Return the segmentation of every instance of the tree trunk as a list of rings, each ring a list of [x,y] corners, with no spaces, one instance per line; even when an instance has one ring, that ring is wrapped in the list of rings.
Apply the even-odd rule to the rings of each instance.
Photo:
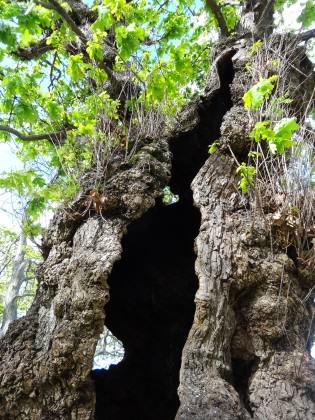
[[[231,40],[219,48],[203,94],[187,106],[180,115],[176,129],[166,138],[156,140],[144,139],[130,165],[116,163],[115,172],[105,185],[106,208],[102,215],[85,210],[82,197],[78,197],[69,208],[61,209],[52,222],[44,246],[46,258],[39,272],[40,285],[33,305],[26,317],[12,323],[0,344],[1,418],[13,419],[190,419],[312,419],[315,415],[315,367],[309,354],[307,341],[311,333],[312,299],[304,299],[312,281],[311,266],[307,272],[299,270],[299,261],[293,259],[271,238],[271,215],[252,210],[251,198],[238,192],[235,160],[231,154],[241,161],[247,154],[250,142],[248,117],[241,99],[251,82],[246,69],[251,40],[239,41]],[[105,322],[113,334],[124,343],[125,360],[107,370],[91,371],[96,342]],[[300,55],[288,70],[287,74],[296,112],[304,113],[296,104],[303,95],[310,96],[315,84],[307,59]],[[164,207],[160,198],[165,184],[179,197],[179,203]],[[90,173],[82,182],[83,195],[96,186],[96,182]],[[222,149],[208,158],[208,144],[220,138]]]
[[[5,294],[4,301],[4,307],[3,314],[2,323],[0,331],[0,337],[4,336],[8,328],[9,324],[13,321],[17,319],[17,303],[16,301],[19,294],[20,289],[22,285],[25,280],[25,273],[28,262],[25,258],[25,254],[26,238],[25,234],[21,232],[17,249],[15,258],[14,258],[12,266],[12,272],[8,287]]]
[[[263,213],[259,207],[250,208],[254,203],[239,194],[236,188],[237,184],[235,162],[230,153],[226,153],[216,154],[208,159],[192,183],[195,204],[201,211],[201,222],[199,234],[196,240],[196,271],[199,281],[199,288],[196,295],[196,310],[193,324],[184,348],[180,379],[179,393],[181,404],[176,419],[291,419],[295,418],[312,419],[315,414],[315,367],[309,353],[309,338],[313,331],[313,302],[304,298],[314,285],[314,263],[308,273],[313,279],[310,284],[300,274],[298,261],[276,243],[274,234],[271,230],[273,213]],[[241,98],[250,85],[246,77],[247,48],[245,42],[232,58],[235,73],[231,88],[233,107],[225,114],[221,128],[221,143],[241,160],[247,147],[249,128],[248,116],[242,105]],[[311,96],[314,91],[314,76],[310,64],[299,55],[299,47],[290,43],[286,46],[283,39],[275,37],[273,41],[274,50],[282,49],[284,61],[290,44],[295,50],[295,62],[290,55],[291,65],[285,76],[290,97],[294,98],[295,113],[305,114],[305,95]],[[277,59],[270,48],[270,60]]]

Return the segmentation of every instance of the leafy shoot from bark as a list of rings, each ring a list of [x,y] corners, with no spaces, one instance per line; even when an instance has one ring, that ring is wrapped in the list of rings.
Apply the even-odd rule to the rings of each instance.
[[[288,74],[295,68],[294,61],[300,52],[298,46],[293,43],[291,47],[293,51],[282,50],[281,41],[278,47],[271,46],[270,41],[262,43],[252,56],[250,73],[253,81],[260,79],[243,95],[244,105],[247,110],[252,129],[248,135],[251,140],[248,165],[243,164],[243,168],[252,168],[252,172],[255,176],[255,185],[251,185],[256,209],[260,209],[270,220],[271,226],[277,240],[287,249],[292,246],[296,249],[297,257],[309,266],[315,262],[314,248],[311,241],[315,234],[314,211],[314,203],[315,197],[312,176],[315,155],[314,140],[314,133],[305,125],[305,120],[310,112],[314,101],[313,93],[303,98],[298,97],[299,93],[292,90]],[[276,54],[280,56],[280,49],[283,56],[282,61],[275,59]]]

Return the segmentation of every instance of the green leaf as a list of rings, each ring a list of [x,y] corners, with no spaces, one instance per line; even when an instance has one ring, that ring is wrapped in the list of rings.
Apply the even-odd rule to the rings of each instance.
[[[101,61],[103,58],[103,51],[101,45],[98,43],[93,42],[89,42],[86,50],[92,60],[97,60]]]
[[[29,123],[34,123],[38,119],[38,115],[36,109],[31,105],[25,102],[21,101],[14,107],[15,114],[20,123],[28,122]]]
[[[274,136],[274,132],[273,131],[270,127],[271,121],[269,120],[266,120],[262,121],[256,122],[254,129],[250,132],[250,138],[252,138],[257,142],[259,142],[261,138],[262,139],[266,139],[270,138]]]
[[[113,15],[112,14],[109,10],[108,8],[104,8],[103,6],[99,6],[98,9],[98,17],[95,22],[91,25],[92,30],[97,30],[104,31],[108,29],[113,25],[114,21]]]
[[[42,214],[44,209],[45,209],[46,203],[46,201],[44,197],[40,197],[38,198],[34,198],[28,202],[28,204],[26,208],[26,213],[32,220],[36,220]]]
[[[276,124],[274,128],[275,135],[280,138],[288,138],[286,139],[292,138],[293,132],[299,129],[300,125],[296,122],[296,118],[284,118]]]
[[[269,120],[262,121],[256,123],[254,129],[251,131],[250,136],[252,138],[257,142],[262,139],[268,141],[268,146],[272,154],[278,153],[283,154],[286,149],[290,148],[293,144],[293,140],[292,140],[294,132],[300,128],[299,124],[296,122],[295,118],[284,118],[277,122],[274,127],[270,127],[271,123]]]
[[[126,26],[120,26],[116,28],[116,40],[119,47],[121,57],[124,59],[128,58],[134,51],[136,51],[139,46],[140,42],[144,39],[145,35],[145,31],[142,27],[137,27],[134,22]]]
[[[111,13],[119,20],[125,16],[126,15],[127,15],[130,9],[130,5],[129,5],[127,0],[103,0],[103,4],[106,8],[106,5]]]
[[[244,162],[237,168],[236,173],[241,176],[241,180],[239,182],[239,187],[243,193],[247,193],[249,185],[250,186],[254,186],[254,177],[256,173],[256,169],[253,166],[247,165]]]
[[[15,46],[17,42],[17,38],[12,29],[10,26],[1,22],[0,25],[0,42],[1,42],[8,45],[8,46],[13,47]]]
[[[83,58],[82,54],[77,54],[79,55],[74,55],[70,57],[67,72],[74,82],[78,82],[80,80],[84,78],[84,64],[82,58]]]
[[[295,118],[284,118],[274,126],[274,131],[275,135],[274,138],[274,143],[276,144],[276,148],[278,153],[283,154],[285,151],[287,149],[293,145],[293,141],[292,140],[294,132],[300,128],[299,124],[297,124]]]
[[[266,98],[267,100],[271,94],[274,87],[274,81],[278,80],[278,76],[274,75],[266,79],[262,79],[245,93],[243,97],[244,104],[245,108],[251,109],[256,111],[263,102]]]
[[[221,144],[217,141],[215,142],[210,145],[209,146],[208,153],[211,155],[215,153],[219,144]]]
[[[53,100],[46,100],[45,103],[46,109],[49,116],[52,120],[58,120],[62,119],[64,113],[63,109],[59,103]]]
[[[42,226],[41,225],[30,220],[25,220],[23,224],[23,230],[25,234],[29,237],[35,237],[41,234],[43,230]]]
[[[305,4],[303,9],[300,15],[297,20],[303,24],[303,27],[307,28],[311,26],[315,21],[315,4],[313,0],[308,0]]]
[[[253,43],[253,44],[249,50],[249,55],[252,56],[256,54],[259,50],[263,44],[263,41],[261,40],[257,40],[257,41]]]

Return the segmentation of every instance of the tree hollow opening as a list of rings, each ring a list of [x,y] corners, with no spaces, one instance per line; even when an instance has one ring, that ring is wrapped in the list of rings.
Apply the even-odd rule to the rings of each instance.
[[[181,200],[177,203],[169,206],[159,205],[150,211],[140,220],[131,225],[127,234],[123,240],[123,258],[115,265],[109,280],[111,301],[106,305],[106,325],[118,339],[122,341],[125,349],[125,356],[121,363],[110,367],[108,371],[94,371],[97,398],[96,419],[174,419],[178,406],[177,389],[182,350],[193,320],[194,310],[194,298],[197,288],[197,279],[194,272],[194,261],[193,242],[198,231],[200,220],[199,212],[191,206],[186,206]]]
[[[117,338],[122,341],[125,351],[124,359],[117,365],[112,366],[107,370],[101,369],[92,371],[96,394],[95,419],[100,420],[170,420],[175,418],[179,405],[177,392],[182,351],[193,321],[195,309],[194,297],[198,287],[198,282],[194,266],[196,257],[194,251],[194,240],[199,232],[200,222],[200,211],[194,207],[190,184],[207,158],[209,144],[219,138],[222,119],[232,104],[229,86],[234,76],[231,54],[220,66],[221,87],[213,97],[198,104],[197,109],[200,119],[199,124],[191,130],[171,140],[170,146],[173,156],[170,186],[172,193],[179,196],[179,200],[171,205],[165,205],[160,201],[139,220],[132,223],[122,241],[123,251],[121,260],[116,263],[108,280],[110,288],[110,302],[105,306],[106,318],[106,325]]]
[[[116,365],[121,362],[124,356],[125,351],[122,342],[115,337],[109,329],[105,325],[103,332],[100,336],[97,344],[94,356],[93,365],[93,369],[108,369],[112,365]]]

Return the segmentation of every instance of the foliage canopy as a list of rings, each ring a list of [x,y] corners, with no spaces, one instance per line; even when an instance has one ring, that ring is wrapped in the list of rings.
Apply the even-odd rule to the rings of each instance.
[[[206,72],[213,47],[219,36],[233,35],[237,31],[242,10],[249,5],[242,0],[194,2],[190,0],[162,1],[158,0],[119,1],[107,0],[75,0],[19,1],[0,0],[0,92],[1,96],[0,113],[0,140],[6,142],[15,138],[19,157],[25,168],[2,176],[0,186],[25,198],[29,233],[37,235],[38,229],[35,223],[41,211],[53,202],[72,196],[76,190],[80,173],[90,166],[93,160],[92,144],[104,142],[108,150],[122,145],[119,138],[110,138],[104,134],[104,117],[116,122],[122,131],[135,121],[131,118],[137,106],[144,110],[155,109],[170,118],[200,87]],[[306,29],[315,22],[315,10],[312,0],[303,3],[298,20]],[[257,91],[249,92],[247,100],[249,106],[260,106],[252,102],[263,88],[267,89],[262,98],[269,93],[274,80],[270,79],[268,85],[252,87]],[[277,0],[275,6],[280,13],[289,5],[295,4],[298,0]]]

